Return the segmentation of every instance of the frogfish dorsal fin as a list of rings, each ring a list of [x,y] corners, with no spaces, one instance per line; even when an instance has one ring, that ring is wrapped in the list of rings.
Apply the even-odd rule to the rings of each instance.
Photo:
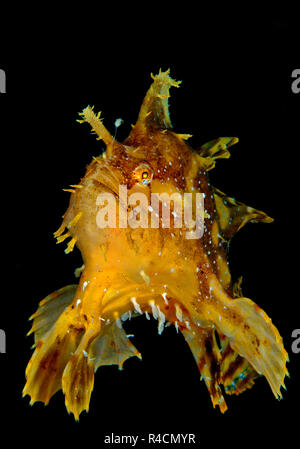
[[[197,158],[200,163],[200,167],[206,171],[212,170],[215,166],[215,161],[218,159],[227,159],[230,157],[230,153],[227,149],[238,142],[238,138],[234,137],[220,137],[220,138],[210,141],[202,145],[197,151]]]
[[[141,107],[136,125],[152,129],[170,129],[172,126],[169,114],[168,99],[170,95],[169,91],[171,87],[179,87],[180,81],[175,81],[169,76],[170,70],[163,72],[160,70],[157,75],[151,75],[153,82],[146,94]]]
[[[213,186],[213,191],[217,214],[219,228],[223,238],[229,241],[233,235],[239,231],[247,222],[260,222],[269,223],[273,221],[273,219],[263,212],[255,209],[235,200],[235,199],[229,197]]]

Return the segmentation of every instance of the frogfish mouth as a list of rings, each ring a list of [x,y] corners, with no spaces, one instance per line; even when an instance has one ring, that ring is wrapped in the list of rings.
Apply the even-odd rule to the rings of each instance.
[[[127,318],[143,315],[147,319],[157,319],[158,334],[162,333],[165,325],[174,325],[183,335],[193,354],[214,406],[218,405],[222,413],[228,409],[223,394],[238,394],[252,387],[257,376],[265,376],[276,398],[281,398],[281,389],[284,385],[288,355],[284,348],[281,336],[269,317],[256,303],[242,295],[240,279],[232,282],[227,259],[228,248],[232,236],[248,222],[260,222],[269,223],[274,221],[263,212],[247,206],[226,195],[209,183],[208,171],[214,168],[217,159],[230,157],[229,147],[237,142],[238,138],[224,137],[211,141],[194,150],[187,144],[188,134],[178,134],[173,131],[169,115],[168,99],[170,87],[178,87],[180,83],[171,78],[168,72],[159,71],[145,96],[137,120],[126,140],[121,143],[104,127],[100,113],[96,114],[93,107],[86,107],[80,115],[79,122],[89,124],[99,140],[104,141],[105,149],[99,157],[94,157],[83,178],[69,189],[71,193],[70,202],[61,225],[54,235],[58,244],[69,238],[65,252],[70,253],[76,244],[82,255],[84,265],[74,273],[80,278],[78,285],[69,285],[51,294],[41,301],[37,310],[32,316],[33,324],[29,333],[34,333],[34,352],[26,369],[26,384],[22,393],[31,397],[31,403],[42,400],[46,405],[57,390],[63,390],[67,410],[78,420],[80,413],[88,409],[96,371],[99,366],[117,364],[121,370],[127,358],[141,355],[131,342],[122,325]],[[187,193],[191,195],[192,218],[197,211],[197,193],[202,195],[201,235],[191,235],[190,223],[182,219],[188,208],[183,200],[181,209],[174,204]],[[152,200],[159,198],[157,209]],[[173,198],[167,205],[166,198]]]

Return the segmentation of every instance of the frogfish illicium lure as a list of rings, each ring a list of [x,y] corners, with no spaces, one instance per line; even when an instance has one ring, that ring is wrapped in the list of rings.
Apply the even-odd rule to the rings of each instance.
[[[96,369],[101,366],[115,364],[121,369],[126,359],[140,354],[130,341],[121,324],[128,318],[142,315],[156,319],[160,334],[168,322],[182,333],[193,354],[214,406],[218,405],[222,413],[228,409],[223,394],[238,394],[251,387],[258,376],[265,376],[276,398],[280,398],[285,376],[288,355],[284,348],[280,334],[265,312],[251,300],[242,295],[240,281],[232,282],[227,260],[228,247],[232,236],[248,222],[273,222],[270,217],[227,196],[209,183],[207,172],[214,168],[217,159],[230,157],[228,148],[237,142],[237,138],[220,138],[207,143],[195,151],[185,142],[191,135],[175,133],[172,129],[168,106],[169,89],[180,85],[167,72],[160,71],[153,81],[143,101],[137,121],[126,140],[120,144],[104,126],[101,117],[89,106],[82,111],[79,122],[87,122],[107,149],[98,157],[94,157],[84,176],[78,184],[72,186],[69,206],[55,235],[58,243],[70,238],[65,252],[70,253],[76,244],[81,253],[84,265],[75,271],[80,279],[79,284],[67,286],[51,294],[40,302],[38,310],[32,317],[33,323],[30,333],[34,333],[35,349],[26,369],[27,380],[23,393],[31,397],[31,404],[37,401],[47,403],[58,390],[63,389],[67,409],[77,420],[82,410],[88,410]],[[156,226],[127,226],[119,224],[121,213],[141,215],[141,211],[120,200],[120,185],[127,189],[127,195],[138,193],[149,199],[154,194],[203,194],[203,232],[201,238],[186,238],[186,225],[176,226],[174,207],[172,202],[169,226],[161,226],[163,207],[156,213]],[[102,193],[109,194],[116,202],[116,215],[112,226],[99,226],[97,215],[108,203],[100,204],[98,198]],[[146,213],[153,218],[153,207],[149,206]]]

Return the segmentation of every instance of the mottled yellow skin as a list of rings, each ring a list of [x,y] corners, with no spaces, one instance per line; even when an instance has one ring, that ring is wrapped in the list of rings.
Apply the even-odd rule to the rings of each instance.
[[[68,251],[76,244],[82,254],[84,266],[79,285],[66,287],[45,299],[36,313],[31,331],[35,333],[36,349],[26,371],[27,381],[23,394],[30,394],[32,403],[39,400],[47,403],[53,394],[61,388],[65,394],[67,409],[78,419],[80,412],[88,407],[94,380],[94,372],[100,365],[116,363],[121,367],[128,357],[139,354],[127,338],[122,328],[120,317],[129,312],[133,314],[146,313],[158,319],[158,329],[161,333],[165,321],[175,324],[188,342],[213,401],[224,412],[227,408],[220,386],[222,383],[227,393],[239,393],[252,386],[255,378],[261,373],[266,377],[276,397],[280,395],[280,389],[287,371],[285,366],[287,358],[280,335],[267,316],[252,300],[242,297],[240,283],[232,284],[226,257],[229,240],[248,221],[272,222],[268,215],[232,200],[209,184],[207,172],[214,167],[216,159],[229,157],[228,147],[238,141],[234,138],[222,138],[204,145],[197,151],[192,150],[185,141],[188,135],[178,135],[171,130],[168,108],[169,88],[180,84],[170,78],[169,72],[160,72],[154,79],[142,105],[137,122],[126,141],[119,144],[103,126],[102,122],[88,106],[82,113],[82,122],[89,122],[96,134],[106,143],[106,152],[91,162],[83,179],[75,186],[62,225],[55,235],[61,241],[68,237],[72,238]],[[150,199],[151,193],[205,193],[205,232],[201,239],[185,239],[185,228],[175,228],[171,219],[171,228],[99,229],[96,220],[98,194],[105,192],[113,193],[118,203],[119,185],[127,185],[128,194],[142,192]],[[142,183],[145,172],[151,177],[149,183]]]

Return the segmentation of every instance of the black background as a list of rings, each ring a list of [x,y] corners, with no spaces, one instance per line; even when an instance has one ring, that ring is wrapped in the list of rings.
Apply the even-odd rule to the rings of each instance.
[[[202,13],[183,7],[164,11],[149,4],[144,12],[117,8],[107,15],[89,11],[94,20],[89,21],[87,12],[74,23],[71,15],[52,14],[47,24],[32,19],[12,28],[3,36],[0,63],[7,75],[7,93],[0,96],[2,179],[2,243],[3,263],[0,326],[7,335],[7,353],[0,355],[1,426],[14,442],[33,445],[92,444],[96,447],[104,447],[104,436],[109,434],[145,436],[149,433],[196,433],[198,445],[238,447],[246,441],[260,446],[272,446],[280,436],[291,442],[296,441],[296,421],[299,414],[299,355],[291,353],[292,331],[300,327],[298,273],[299,262],[298,193],[299,113],[300,96],[291,92],[291,73],[299,64],[295,22],[277,15],[263,19],[247,10],[238,17]],[[40,299],[56,289],[74,282],[74,269],[82,264],[78,249],[66,256],[61,245],[56,245],[52,234],[59,226],[68,204],[69,194],[61,190],[78,182],[91,158],[99,154],[102,147],[90,134],[88,126],[76,124],[77,113],[89,104],[102,111],[105,125],[113,133],[115,119],[121,117],[125,122],[118,130],[117,139],[125,139],[137,117],[139,107],[151,82],[150,72],[170,68],[172,77],[183,81],[179,89],[172,89],[170,103],[172,123],[177,132],[194,134],[189,144],[194,147],[220,136],[237,136],[241,141],[232,148],[230,160],[220,161],[210,175],[212,183],[226,193],[249,205],[265,211],[276,220],[271,224],[249,224],[232,241],[230,252],[232,277],[244,276],[243,293],[257,302],[270,316],[282,335],[290,357],[289,370],[291,375],[281,401],[276,401],[265,379],[258,379],[252,389],[236,397],[225,397],[230,409],[223,415],[212,407],[209,396],[184,339],[169,327],[158,337],[156,323],[139,317],[126,325],[126,330],[136,336],[132,340],[143,356],[143,361],[133,358],[127,361],[122,373],[114,366],[101,368],[97,373],[89,414],[82,413],[79,424],[66,412],[62,393],[57,393],[46,408],[38,402],[31,408],[21,394],[25,379],[24,372],[31,353],[32,337],[25,337],[30,325],[27,319],[35,310]],[[46,19],[46,9],[39,14]]]

